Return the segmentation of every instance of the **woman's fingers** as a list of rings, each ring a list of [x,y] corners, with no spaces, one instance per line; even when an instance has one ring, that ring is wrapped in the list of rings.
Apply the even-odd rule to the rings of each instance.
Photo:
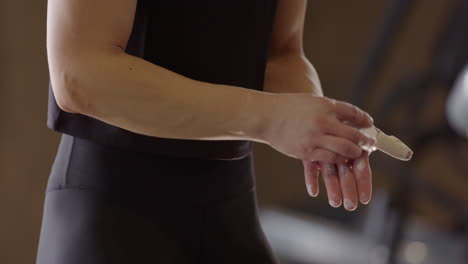
[[[328,150],[340,155],[346,158],[351,159],[355,159],[361,156],[363,150],[358,145],[353,143],[347,139],[333,136],[326,135],[324,136],[320,136],[317,140],[317,144],[320,148]]]
[[[322,178],[326,187],[329,203],[331,206],[336,208],[342,205],[342,198],[341,194],[340,185],[338,178],[338,174],[337,169],[335,164],[325,163],[321,163]]]
[[[364,151],[361,157],[357,159],[353,162],[353,171],[356,180],[359,197],[359,201],[364,204],[368,204],[371,198],[372,194],[372,175],[370,167],[369,160],[368,152]]]
[[[311,154],[307,156],[310,161],[314,161],[326,163],[346,163],[347,159],[331,151],[323,149],[319,148],[321,149],[316,149],[310,153]]]
[[[357,203],[356,184],[355,177],[353,171],[349,168],[347,164],[337,164],[338,168],[339,179],[342,193],[344,206],[346,210],[350,211],[354,211],[357,207]]]
[[[358,202],[368,204],[372,195],[372,176],[369,161],[369,153],[364,151],[358,159],[352,161],[335,163],[303,161],[304,167],[305,180],[308,191],[311,196],[315,197],[319,194],[318,170],[321,169],[323,179],[326,189],[329,202],[331,206],[337,208],[343,203],[346,210],[353,211],[358,207]],[[326,150],[318,149],[321,151],[328,153]]]
[[[344,102],[340,101],[336,101],[335,106],[337,118],[341,121],[346,121],[350,122],[353,126],[360,127],[368,127],[372,125],[373,125],[373,120],[371,116],[367,113],[355,106],[351,104]]]
[[[335,136],[344,138],[359,146],[365,145],[369,145],[371,146],[375,145],[376,141],[375,139],[367,136],[361,132],[357,129],[349,125],[343,123],[337,120],[333,121],[335,122],[330,122],[329,128],[327,132],[330,134]]]
[[[317,162],[307,161],[302,161],[303,163],[304,168],[305,182],[307,190],[310,196],[315,197],[319,194],[319,185],[318,178],[319,168]]]

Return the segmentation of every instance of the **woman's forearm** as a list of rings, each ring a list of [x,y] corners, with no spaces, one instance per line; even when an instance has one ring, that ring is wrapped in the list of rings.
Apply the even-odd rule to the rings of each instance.
[[[139,58],[122,52],[96,52],[81,56],[77,54],[67,60],[68,64],[58,65],[50,65],[52,84],[59,106],[66,111],[85,114],[110,124],[141,134],[166,138],[210,140],[249,140],[261,142],[262,131],[268,126],[268,114],[276,99],[274,94],[238,87],[208,83],[191,79]],[[48,58],[52,62],[59,61]]]
[[[314,67],[304,55],[299,53],[290,53],[292,54],[287,54],[275,56],[268,59],[265,76],[264,91],[274,93],[295,93],[310,92],[318,96],[323,96],[323,93],[318,75]]]

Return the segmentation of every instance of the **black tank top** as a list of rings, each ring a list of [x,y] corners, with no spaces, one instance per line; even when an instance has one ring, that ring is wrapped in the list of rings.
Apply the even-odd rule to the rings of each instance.
[[[262,90],[267,56],[277,2],[278,0],[138,0],[133,29],[127,47],[126,52],[190,78],[206,82],[236,86],[249,89]],[[133,150],[180,157],[187,157],[207,159],[237,159],[247,156],[252,150],[252,142],[245,140],[195,140],[160,138],[143,135],[100,121],[87,115],[64,112],[58,107],[49,81],[48,117],[46,126],[55,131],[113,146],[121,147]]]

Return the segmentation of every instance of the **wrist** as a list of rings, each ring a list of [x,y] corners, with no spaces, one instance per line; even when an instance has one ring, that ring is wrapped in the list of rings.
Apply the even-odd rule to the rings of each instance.
[[[279,94],[251,90],[251,92],[247,93],[244,109],[240,110],[246,115],[244,119],[247,126],[245,130],[248,138],[253,141],[261,143],[269,144],[267,138],[272,129],[273,123],[275,117],[274,110],[278,105]]]

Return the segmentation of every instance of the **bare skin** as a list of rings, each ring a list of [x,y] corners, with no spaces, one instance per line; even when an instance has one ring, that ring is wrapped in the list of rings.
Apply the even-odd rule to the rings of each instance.
[[[314,67],[304,55],[303,46],[303,29],[306,10],[307,0],[290,1],[286,0],[278,0],[278,8],[272,41],[272,48],[266,72],[265,91],[277,93],[308,93],[318,96],[323,96],[320,80]],[[372,193],[372,175],[369,163],[368,153],[364,151],[358,158],[346,160],[336,156],[336,152],[329,152],[325,149],[319,156],[330,156],[330,161],[313,161],[302,159],[307,190],[310,196],[315,197],[319,194],[319,186],[318,179],[320,170],[326,188],[329,202],[332,207],[340,207],[346,200],[345,209],[351,211],[357,209],[358,201],[364,204],[369,203]]]
[[[359,143],[374,144],[373,139],[369,138],[350,125],[343,125],[343,120],[357,127],[366,127],[372,124],[370,116],[356,107],[349,104],[324,97],[315,71],[302,52],[302,31],[306,0],[291,1],[280,0],[272,41],[272,47],[266,75],[265,92],[257,91],[234,86],[215,84],[191,79],[124,52],[132,27],[137,0],[49,0],[48,5],[47,46],[50,75],[55,95],[60,108],[68,112],[85,114],[110,124],[141,134],[165,138],[211,140],[249,140],[267,144],[286,155],[302,160],[305,167],[306,180],[318,194],[318,188],[315,184],[315,168],[328,164],[336,168],[336,164],[367,157],[359,147]],[[337,186],[327,185],[328,194],[338,199]],[[368,175],[357,173],[350,178],[364,177],[368,181]],[[324,178],[338,180],[337,176],[328,176]],[[355,200],[350,190],[349,198]]]

